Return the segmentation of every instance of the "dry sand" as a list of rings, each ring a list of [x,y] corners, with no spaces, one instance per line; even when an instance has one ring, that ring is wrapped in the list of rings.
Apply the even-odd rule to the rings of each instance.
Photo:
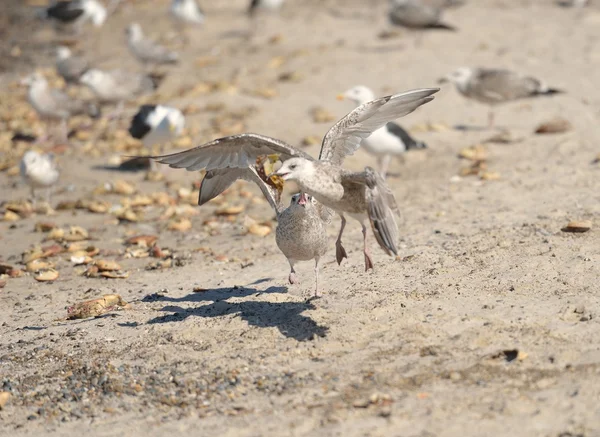
[[[489,170],[500,174],[500,180],[483,181],[475,176],[455,177],[466,163],[457,158],[458,151],[492,136],[491,131],[444,129],[414,133],[430,147],[393,163],[389,180],[404,214],[400,260],[389,259],[372,242],[376,270],[364,274],[360,227],[349,222],[345,239],[350,258],[340,266],[334,263],[333,239],[339,222],[331,224],[332,247],[321,272],[322,299],[307,302],[313,290],[312,263],[298,265],[301,285],[287,285],[288,262],[277,250],[273,236],[243,235],[243,214],[262,220],[274,219],[268,205],[238,195],[240,187],[259,196],[255,186],[237,185],[227,200],[247,208],[232,224],[221,218],[211,234],[203,222],[213,218],[217,204],[197,209],[191,231],[167,231],[168,220],[154,220],[163,209],[148,206],[144,222],[115,225],[109,215],[63,211],[49,217],[37,215],[12,223],[0,222],[0,261],[20,267],[21,253],[44,238],[32,229],[39,220],[86,227],[107,259],[117,260],[130,274],[128,279],[85,278],[63,256],[54,258],[61,276],[54,283],[37,283],[31,275],[9,280],[0,293],[0,389],[13,394],[0,414],[0,435],[158,436],[173,433],[208,436],[600,436],[600,230],[600,165],[591,163],[600,150],[598,71],[600,67],[600,13],[596,6],[579,11],[557,8],[549,1],[470,1],[463,7],[446,11],[446,21],[459,27],[459,32],[403,33],[385,41],[376,36],[385,28],[386,1],[290,1],[281,17],[263,18],[252,41],[243,36],[248,28],[243,1],[205,1],[206,27],[193,32],[185,63],[172,69],[160,93],[206,81],[238,79],[239,93],[218,92],[169,101],[174,105],[224,103],[228,111],[254,106],[245,128],[297,144],[308,135],[322,136],[330,125],[313,123],[309,110],[319,105],[341,118],[352,106],[335,100],[335,94],[357,84],[369,85],[379,94],[435,85],[437,78],[460,65],[507,67],[540,77],[568,93],[498,107],[495,119],[518,141],[486,144]],[[89,59],[101,59],[100,66],[140,69],[128,56],[122,31],[135,18],[153,35],[171,30],[164,0],[127,2],[101,29],[87,32],[82,45]],[[76,142],[61,158],[62,178],[53,202],[84,198],[99,184],[119,178],[134,182],[143,194],[169,190],[163,182],[144,182],[142,173],[120,174],[95,168],[106,163],[108,156],[89,157]],[[485,125],[487,107],[465,100],[447,85],[430,104],[401,121],[408,129],[427,123]],[[163,270],[145,270],[152,259],[123,258],[123,239],[134,234],[157,234],[159,247],[175,249],[182,265]],[[64,321],[67,305],[109,293],[119,293],[132,307],[95,319]],[[16,178],[0,173],[1,200],[24,200],[29,192]],[[533,135],[535,126],[558,115],[570,120],[574,130],[558,135]],[[47,66],[50,29],[33,31],[29,46]],[[560,232],[573,219],[589,219],[596,225],[583,235]],[[201,176],[168,169],[165,177],[186,187]],[[205,111],[188,117],[188,125],[203,131],[213,115]],[[361,151],[347,160],[347,167],[357,169],[375,160]],[[267,100],[241,91],[261,88],[276,89],[277,97]],[[302,75],[297,83],[276,80],[285,71]],[[212,55],[218,62],[200,68],[194,59]],[[277,55],[286,61],[275,69],[267,65]],[[101,197],[117,205],[121,195]],[[282,35],[278,42],[267,43],[272,35]],[[318,145],[306,149],[316,156]],[[16,79],[9,70],[5,81]]]

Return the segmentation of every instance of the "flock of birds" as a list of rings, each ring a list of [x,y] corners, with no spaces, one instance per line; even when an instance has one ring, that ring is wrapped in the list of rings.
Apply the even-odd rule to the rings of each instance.
[[[393,193],[384,182],[391,158],[410,150],[428,147],[393,121],[432,101],[437,88],[425,88],[379,98],[366,86],[356,86],[337,97],[352,101],[357,107],[334,125],[324,137],[318,159],[280,140],[261,135],[248,133],[221,138],[182,152],[151,157],[153,169],[156,162],[191,171],[206,170],[200,189],[200,205],[219,195],[238,179],[246,179],[257,184],[277,215],[276,243],[290,263],[289,283],[298,282],[294,267],[297,262],[313,260],[315,264],[315,295],[318,295],[319,262],[328,249],[326,226],[335,214],[341,217],[341,225],[335,245],[338,264],[347,256],[342,241],[347,216],[361,223],[364,240],[363,252],[366,271],[374,267],[366,242],[369,224],[380,247],[389,255],[397,255],[398,231],[398,209]],[[85,59],[73,55],[67,47],[58,47],[56,51],[56,70],[67,84],[78,84],[88,87],[96,98],[93,102],[77,100],[61,90],[52,88],[41,74],[35,72],[21,82],[28,87],[28,100],[40,117],[50,122],[60,122],[63,141],[67,141],[67,120],[78,113],[100,118],[102,105],[111,104],[117,107],[111,117],[120,117],[124,103],[158,88],[160,81],[151,71],[156,66],[177,63],[180,59],[177,53],[146,37],[139,23],[131,23],[127,28],[127,44],[131,55],[143,65],[144,71],[140,73],[92,68]],[[507,70],[462,67],[439,80],[453,83],[461,95],[491,106],[518,99],[560,93],[538,79]],[[182,133],[186,119],[180,109],[161,104],[141,106],[131,121],[129,131],[132,137],[140,139],[146,147],[165,144]],[[442,10],[460,3],[455,0],[390,0],[388,15],[390,24],[410,28],[456,30],[453,26],[442,21]],[[58,27],[73,27],[80,33],[87,22],[95,26],[102,26],[111,13],[97,0],[58,1],[39,14],[56,23]],[[59,179],[59,171],[51,155],[41,154],[32,150],[23,155],[20,167],[22,177],[30,186],[35,200],[35,189],[52,186]],[[171,16],[183,24],[202,25],[207,18],[195,0],[173,0],[170,9]],[[360,147],[377,158],[378,170],[367,167],[361,172],[352,172],[342,167],[345,157],[354,153]],[[284,0],[251,0],[248,11],[251,16],[262,10],[276,10],[282,6]],[[292,196],[289,206],[285,208],[281,199],[281,181],[296,181],[300,192]],[[277,155],[282,167],[269,175],[259,163],[264,156]],[[489,111],[489,126],[493,126],[493,112]],[[574,6],[584,6],[586,2],[574,1]],[[120,0],[114,0],[109,9],[114,9]]]

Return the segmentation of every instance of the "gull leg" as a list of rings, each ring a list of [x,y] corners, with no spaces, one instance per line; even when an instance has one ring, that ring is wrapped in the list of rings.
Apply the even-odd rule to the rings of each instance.
[[[346,252],[342,244],[341,239],[346,224],[346,220],[344,216],[345,215],[340,214],[341,220],[341,225],[339,233],[336,242],[336,260],[338,263],[338,265],[340,265],[343,259],[348,257],[347,256]]]
[[[314,297],[317,298],[319,297],[318,289],[318,285],[319,267],[319,262],[320,258],[316,256],[315,261],[315,269],[314,267],[315,273],[315,292]]]
[[[386,155],[382,157],[380,167],[380,173],[385,180],[387,172],[391,159],[390,155]]]
[[[491,129],[494,127],[494,114],[493,110],[490,109],[488,113],[488,128]]]
[[[66,145],[67,143],[68,145],[68,131],[67,120],[63,118],[61,121],[61,131],[62,139]]]
[[[32,185],[30,188],[31,199],[32,201],[32,205],[35,209],[36,204],[35,189]]]
[[[288,279],[290,284],[295,284],[299,282],[299,281],[296,276],[296,273],[294,269],[294,263],[293,261],[288,259],[288,261],[290,265],[291,270]]]
[[[364,247],[365,267],[365,271],[368,271],[369,269],[373,269],[373,263],[368,250],[367,243],[367,228],[365,224],[361,222],[363,236],[364,238]]]

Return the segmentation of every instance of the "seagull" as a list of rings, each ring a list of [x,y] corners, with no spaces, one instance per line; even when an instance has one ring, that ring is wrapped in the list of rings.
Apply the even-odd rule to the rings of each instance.
[[[20,173],[23,180],[30,186],[32,199],[35,204],[35,188],[47,188],[46,198],[49,203],[50,191],[50,187],[56,183],[59,177],[59,171],[55,161],[53,155],[49,154],[41,154],[31,149],[24,154],[20,163]]]
[[[48,82],[41,74],[36,72],[23,79],[21,83],[28,86],[28,100],[41,118],[48,120],[60,120],[64,142],[67,141],[67,120],[73,115],[86,114],[93,118],[97,118],[100,114],[100,110],[95,104],[79,100],[73,99],[66,94],[59,90],[50,88]]]
[[[155,42],[145,37],[141,27],[138,23],[131,23],[127,28],[128,46],[130,51],[138,61],[145,65],[173,64],[178,62],[179,58],[178,54]]]
[[[158,82],[152,77],[145,74],[131,73],[118,69],[105,71],[97,69],[90,69],[80,77],[80,82],[90,88],[101,103],[111,103],[127,101],[146,93],[154,91],[158,87]]]
[[[68,83],[78,83],[80,78],[89,68],[89,63],[84,59],[79,57],[73,56],[69,48],[62,46],[58,46],[56,52],[56,69],[60,76]]]
[[[95,27],[99,27],[103,25],[107,17],[107,10],[98,0],[72,0],[70,1],[62,1],[56,2],[42,11],[42,17],[51,20],[60,25],[75,25],[79,31],[84,22],[91,21]]]
[[[381,174],[384,179],[392,156],[400,156],[409,150],[427,148],[426,144],[411,137],[410,134],[397,124],[393,122],[390,122],[375,131],[361,142],[361,147],[365,149],[368,153],[377,157],[380,175]],[[373,92],[365,86],[356,86],[339,95],[337,99],[349,99],[359,106],[375,99]]]
[[[186,23],[200,25],[204,23],[205,19],[204,13],[196,1],[197,0],[173,0],[170,7],[171,15],[177,20]]]
[[[251,16],[255,15],[259,10],[267,10],[272,11],[276,10],[280,8],[284,2],[284,0],[252,0],[248,9],[248,14]]]
[[[225,137],[183,152],[151,158],[175,168],[185,168],[191,171],[204,169],[208,171],[215,170],[246,168],[260,156],[277,154],[283,163],[277,174],[288,180],[295,180],[301,187],[301,192],[311,195],[319,202],[340,214],[342,222],[336,245],[336,258],[339,264],[347,255],[340,240],[346,223],[344,213],[360,221],[363,229],[365,262],[366,270],[373,267],[366,245],[366,217],[370,219],[377,240],[387,253],[396,253],[397,225],[393,215],[398,211],[393,195],[379,174],[368,168],[363,173],[354,173],[344,170],[340,167],[346,155],[354,154],[363,139],[388,122],[408,114],[433,99],[432,95],[440,89],[421,89],[381,98],[359,106],[339,121],[328,131],[323,140],[319,161],[297,148],[277,139],[250,133]]]
[[[421,0],[390,0],[390,8],[388,14],[388,18],[393,25],[417,29],[433,29],[456,30],[456,28],[441,21],[443,9],[441,6]]]
[[[278,224],[276,230],[276,244],[288,261],[290,268],[290,273],[288,277],[290,284],[299,283],[294,266],[297,262],[314,260],[315,282],[315,297],[318,297],[319,261],[326,254],[328,246],[328,239],[326,226],[331,220],[332,212],[306,193],[297,193],[292,195],[289,207],[285,208],[281,202],[280,192],[273,184],[272,180],[266,176],[256,164],[249,163],[248,167],[236,168],[221,168],[207,171],[201,184],[198,204],[202,205],[220,194],[239,178],[256,183],[275,212]],[[271,138],[261,136],[254,134],[243,134],[221,140],[232,142],[259,141],[263,139],[267,141],[278,141]],[[282,147],[292,147],[282,142]],[[188,167],[178,167],[171,165],[171,167],[192,169]]]
[[[328,241],[326,226],[331,220],[332,212],[306,193],[296,193],[291,198],[290,204],[286,209],[281,202],[281,192],[271,178],[266,175],[262,166],[258,165],[268,153],[270,147],[276,148],[284,159],[303,152],[281,141],[265,136],[250,133],[221,138],[189,150],[170,155],[150,157],[162,163],[168,163],[173,168],[184,168],[190,171],[196,171],[206,167],[203,163],[213,162],[202,181],[200,189],[198,202],[200,206],[219,195],[238,179],[242,179],[256,183],[275,212],[277,217],[276,240],[277,245],[288,261],[290,268],[288,279],[291,284],[298,283],[294,264],[300,261],[315,260],[315,298],[318,294],[319,261],[327,253]],[[227,164],[232,158],[237,160],[238,166],[231,167]]]
[[[146,148],[150,148],[156,145],[161,145],[175,138],[181,134],[185,126],[185,118],[183,114],[179,109],[162,105],[142,105],[131,121],[129,132],[133,138],[140,139]],[[150,163],[155,164],[153,160]]]
[[[449,82],[453,83],[459,93],[468,98],[487,104],[491,107],[498,104],[523,98],[551,95],[564,92],[558,89],[548,87],[545,83],[535,78],[504,69],[494,69],[461,67],[440,79],[439,83]],[[488,124],[490,128],[494,126],[494,114],[491,108],[488,114]]]

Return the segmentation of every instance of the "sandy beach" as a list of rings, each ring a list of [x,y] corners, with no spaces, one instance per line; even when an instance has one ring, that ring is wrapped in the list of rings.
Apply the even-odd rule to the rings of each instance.
[[[167,434],[213,436],[406,436],[410,437],[489,436],[600,437],[600,166],[597,162],[600,140],[600,10],[597,3],[580,10],[560,8],[550,1],[471,0],[443,15],[458,31],[400,31],[390,39],[379,36],[389,28],[386,1],[332,0],[289,0],[280,13],[258,17],[254,29],[245,13],[246,1],[203,0],[206,25],[188,31],[189,45],[179,43],[167,14],[169,1],[124,1],[102,28],[86,27],[75,49],[101,68],[143,69],[128,53],[123,29],[135,19],[150,35],[181,52],[180,64],[160,69],[168,74],[155,94],[129,103],[115,128],[78,129],[67,145],[44,143],[35,147],[55,151],[62,173],[51,199],[52,213],[11,212],[29,198],[29,190],[15,171],[21,154],[33,145],[10,141],[16,131],[31,133],[45,125],[26,102],[26,89],[15,84],[36,67],[51,75],[54,63],[52,48],[63,38],[42,22],[28,19],[3,50],[0,149],[4,165],[0,174],[0,265],[7,265],[0,293],[0,392],[10,393],[0,409],[0,436],[162,436]],[[240,181],[218,199],[202,207],[194,206],[201,173],[162,168],[163,180],[146,180],[145,173],[110,170],[120,157],[144,152],[140,144],[126,137],[127,124],[140,103],[166,103],[185,110],[187,131],[178,143],[164,151],[178,151],[231,133],[256,132],[285,140],[316,156],[327,128],[353,108],[351,102],[335,100],[338,93],[358,84],[369,86],[378,96],[437,85],[438,79],[461,65],[507,68],[540,78],[565,93],[499,105],[495,110],[497,130],[486,129],[488,107],[461,96],[450,84],[444,84],[434,100],[398,122],[429,147],[392,161],[388,178],[402,213],[400,253],[396,259],[386,256],[370,237],[375,270],[365,274],[360,226],[349,220],[344,239],[349,257],[339,267],[334,259],[338,218],[329,225],[331,248],[322,262],[319,299],[313,300],[313,263],[298,263],[299,284],[287,284],[288,263],[275,244],[275,215],[255,185]],[[77,225],[87,232],[79,249],[99,250],[92,259],[118,262],[120,279],[84,273],[90,266],[73,264],[68,238],[34,229],[41,223],[67,231]],[[69,305],[117,293],[129,304],[96,318],[66,320]],[[27,270],[23,254],[38,246],[58,245],[63,252],[44,258],[60,273],[55,281],[40,282]],[[568,120],[571,129],[556,134],[535,134],[538,125],[557,118]],[[362,150],[345,160],[345,167],[358,170],[376,161]],[[126,241],[137,235],[157,236],[156,251]],[[580,234],[561,230],[571,221],[591,221],[591,229]],[[325,121],[317,122],[313,109],[322,108]],[[268,235],[248,232],[257,223]],[[480,163],[458,156],[478,153]],[[90,97],[89,91],[78,87],[73,92]],[[30,8],[15,5],[20,17]],[[286,204],[294,187],[286,187]]]

